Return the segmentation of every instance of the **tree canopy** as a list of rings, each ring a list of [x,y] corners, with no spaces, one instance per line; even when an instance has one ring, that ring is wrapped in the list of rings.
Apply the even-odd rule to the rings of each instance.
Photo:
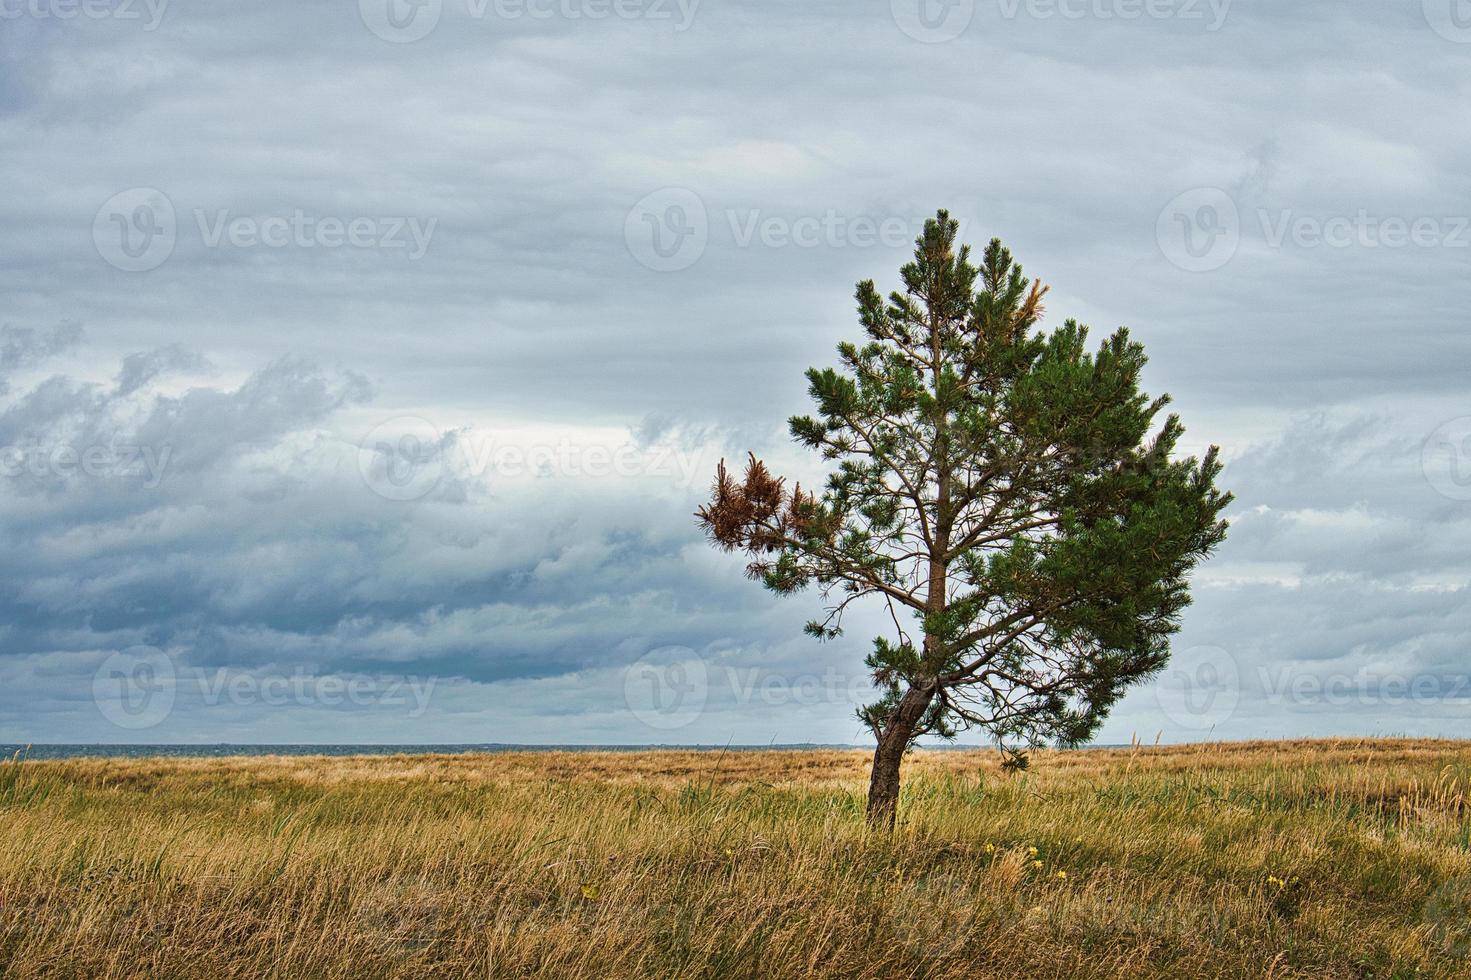
[[[839,365],[806,372],[815,413],[789,419],[791,435],[836,465],[819,493],[788,485],[753,455],[738,479],[721,462],[710,501],[696,516],[715,545],[749,554],[749,575],[779,594],[816,586],[827,601],[825,613],[806,628],[822,640],[840,636],[844,611],[856,600],[875,596],[888,605],[893,633],[875,638],[866,662],[882,695],[859,714],[881,743],[901,751],[921,735],[952,736],[964,728],[982,728],[1000,743],[1084,743],[1128,686],[1161,669],[1189,598],[1188,574],[1226,535],[1221,513],[1232,498],[1214,485],[1221,466],[1214,446],[1199,459],[1174,457],[1184,427],[1173,413],[1160,418],[1169,396],[1150,397],[1139,389],[1146,352],[1122,327],[1090,349],[1087,328],[1070,319],[1048,333],[1039,329],[1047,287],[1028,279],[1000,240],[992,240],[974,266],[968,246],[957,246],[958,223],[943,210],[926,223],[898,289],[884,298],[871,280],[858,284],[856,296],[863,340],[838,346]]]

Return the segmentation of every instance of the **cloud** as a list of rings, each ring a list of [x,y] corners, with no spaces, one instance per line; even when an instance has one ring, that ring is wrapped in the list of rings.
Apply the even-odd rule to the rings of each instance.
[[[6,671],[39,670],[65,702],[114,656],[145,649],[168,658],[181,677],[228,671],[232,677],[352,676],[432,678],[460,688],[613,672],[654,648],[676,645],[697,649],[795,636],[799,620],[795,608],[775,617],[759,591],[736,587],[740,572],[706,553],[689,516],[714,459],[703,459],[679,427],[651,420],[633,432],[563,432],[555,441],[513,430],[465,429],[433,439],[420,461],[438,476],[412,500],[386,494],[375,461],[380,448],[361,437],[349,415],[368,408],[371,388],[360,376],[292,359],[274,361],[232,385],[196,384],[170,391],[174,372],[200,371],[208,361],[177,346],[125,357],[114,385],[51,374],[12,394],[0,410],[0,430],[8,443],[0,518],[18,561],[0,579]],[[182,701],[174,732],[205,732],[229,705]],[[56,732],[61,715],[37,714],[32,682],[14,687],[11,708]],[[117,735],[86,712],[71,737]]]
[[[1466,463],[1437,456],[1432,426],[1382,416],[1350,415],[1338,419],[1316,412],[1296,418],[1274,439],[1246,448],[1226,469],[1222,481],[1241,495],[1227,542],[1196,578],[1195,599],[1167,678],[1204,692],[1206,678],[1225,677],[1236,703],[1231,711],[1207,710],[1205,694],[1191,711],[1154,688],[1132,694],[1107,732],[1112,739],[1126,740],[1132,730],[1163,730],[1172,741],[1214,736],[1308,735],[1347,731],[1366,734],[1445,734],[1471,703],[1471,673],[1466,670],[1466,651],[1471,648],[1471,616],[1467,612],[1471,559],[1471,508],[1441,492],[1441,467]]]
[[[421,717],[319,705],[205,704],[184,696],[158,736],[367,738],[648,740],[621,692],[620,670],[661,645],[700,650],[715,665],[768,663],[781,679],[862,660],[864,628],[825,648],[793,635],[816,599],[771,600],[699,540],[689,519],[716,459],[758,449],[810,484],[822,469],[786,444],[781,421],[806,409],[804,367],[833,363],[833,344],[854,335],[853,282],[892,283],[920,221],[949,206],[974,244],[1000,234],[1052,289],[1050,311],[1107,329],[1126,323],[1151,352],[1146,386],[1174,394],[1193,448],[1220,442],[1237,499],[1231,540],[1204,572],[1180,644],[1230,649],[1248,671],[1287,660],[1444,670],[1464,637],[1455,601],[1465,582],[1465,508],[1453,472],[1425,475],[1425,441],[1463,413],[1469,152],[1452,125],[1471,93],[1461,45],[1436,30],[1420,5],[1165,5],[1167,17],[1108,16],[1126,5],[1092,3],[1044,17],[1036,4],[979,4],[951,40],[925,44],[891,4],[661,4],[672,16],[579,16],[597,5],[442,5],[442,18],[421,40],[396,44],[373,33],[356,3],[258,7],[210,1],[161,7],[161,18],[20,16],[0,32],[0,309],[0,534],[22,559],[0,574],[0,738],[121,737],[93,706],[92,673],[112,654],[156,650],[186,670],[415,672],[442,680],[441,698]],[[719,669],[709,712],[670,738],[854,737],[847,695],[795,710],[733,697]],[[1222,265],[1195,273],[1171,260],[1169,203],[1200,188],[1222,192],[1238,219]],[[636,206],[674,188],[704,235],[692,261],[672,273],[641,262],[664,218]],[[1276,716],[1324,733],[1393,725],[1359,710],[1285,711],[1243,689],[1237,732]],[[172,234],[109,201],[136,188],[169,203]],[[1119,709],[1115,735],[1161,717],[1147,690]],[[1428,244],[1395,236],[1395,223],[1430,228]],[[134,273],[122,245],[159,262]]]

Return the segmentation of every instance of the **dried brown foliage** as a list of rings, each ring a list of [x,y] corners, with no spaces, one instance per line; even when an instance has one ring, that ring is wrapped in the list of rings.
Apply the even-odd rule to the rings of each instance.
[[[752,453],[748,455],[748,461],[743,481],[737,482],[730,474],[723,459],[718,466],[710,503],[695,512],[700,525],[714,544],[727,551],[744,550],[753,555],[766,555],[780,551],[789,544],[804,537],[811,530],[816,508],[815,496],[803,492],[799,482],[790,492],[786,492],[784,480],[773,475],[765,464]]]

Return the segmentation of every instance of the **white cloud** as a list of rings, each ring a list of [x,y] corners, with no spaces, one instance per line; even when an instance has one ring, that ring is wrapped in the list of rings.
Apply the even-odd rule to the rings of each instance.
[[[1434,33],[1415,4],[1232,5],[1218,31],[1188,21],[1007,18],[985,7],[953,42],[923,45],[904,34],[883,4],[700,3],[691,21],[467,18],[456,4],[423,41],[391,45],[367,31],[352,4],[252,7],[220,2],[171,5],[155,31],[121,20],[8,20],[0,37],[0,310],[0,444],[170,449],[158,487],[112,458],[90,476],[55,458],[0,482],[0,533],[25,560],[0,579],[4,737],[107,737],[88,701],[89,672],[108,652],[143,645],[180,650],[187,663],[419,670],[445,680],[445,720],[494,703],[476,738],[556,737],[522,702],[579,693],[586,713],[565,721],[568,738],[639,740],[605,673],[659,644],[750,646],[792,676],[807,658],[859,663],[864,638],[822,648],[793,634],[816,600],[771,600],[700,542],[689,518],[716,458],[758,448],[811,484],[822,468],[783,443],[781,421],[806,407],[803,367],[831,363],[834,342],[853,335],[852,282],[891,284],[905,248],[844,237],[810,246],[731,232],[735,221],[919,220],[944,205],[960,216],[973,243],[1001,234],[1031,272],[1050,282],[1053,319],[1080,314],[1101,331],[1126,322],[1152,353],[1146,386],[1174,393],[1193,445],[1225,445],[1237,525],[1218,559],[1205,568],[1180,641],[1235,650],[1250,670],[1291,659],[1451,671],[1468,638],[1458,602],[1471,570],[1467,503],[1437,492],[1421,450],[1437,426],[1464,413],[1468,248],[1272,245],[1262,220],[1455,219],[1471,197],[1467,149],[1452,125],[1471,91],[1462,48]],[[424,255],[373,247],[225,247],[208,242],[197,219],[223,210],[258,222],[281,216],[437,222]],[[1193,274],[1169,264],[1155,235],[1162,207],[1202,185],[1226,191],[1242,215],[1240,247],[1218,271]],[[711,222],[706,250],[683,272],[659,274],[637,263],[623,237],[630,207],[669,185],[697,193]],[[91,236],[101,205],[136,186],[164,191],[179,217],[174,251],[152,272],[127,273],[105,262]],[[446,441],[424,450],[441,471],[422,498],[386,501],[363,482],[359,440],[377,424],[420,416]],[[410,737],[374,714],[241,712],[220,736]],[[1394,711],[1271,706],[1249,688],[1232,731],[1359,731],[1394,725]],[[699,735],[850,731],[847,704],[797,710],[723,705]],[[642,453],[643,471],[595,477],[585,454]],[[550,465],[485,466],[486,446],[552,452]],[[1114,736],[1152,718],[1144,691],[1119,709]],[[677,475],[650,471],[649,448],[674,449]],[[174,738],[212,729],[183,705]],[[554,453],[565,442],[583,451],[576,467]],[[421,732],[450,736],[431,708]]]

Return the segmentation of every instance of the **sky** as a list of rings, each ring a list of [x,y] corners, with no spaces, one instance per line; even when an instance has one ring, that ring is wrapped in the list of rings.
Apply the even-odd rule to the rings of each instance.
[[[1101,335],[1125,324],[1150,352],[1145,389],[1173,394],[1189,453],[1220,444],[1233,503],[1229,540],[1197,573],[1170,669],[1119,703],[1098,737],[1105,742],[1331,735],[1466,735],[1471,698],[1471,321],[1471,5],[1462,0],[755,0],[308,0],[246,4],[210,0],[0,0],[0,742],[858,743],[868,737],[852,713],[868,691],[862,660],[883,610],[860,610],[843,638],[822,644],[800,634],[819,597],[771,597],[704,542],[692,518],[719,460],[754,450],[794,477],[820,481],[823,465],[790,444],[784,420],[808,410],[803,373],[858,333],[851,290],[863,278],[890,289],[925,218],[948,207],[977,246],[998,235],[1051,291],[1047,327],[1073,316]]]

